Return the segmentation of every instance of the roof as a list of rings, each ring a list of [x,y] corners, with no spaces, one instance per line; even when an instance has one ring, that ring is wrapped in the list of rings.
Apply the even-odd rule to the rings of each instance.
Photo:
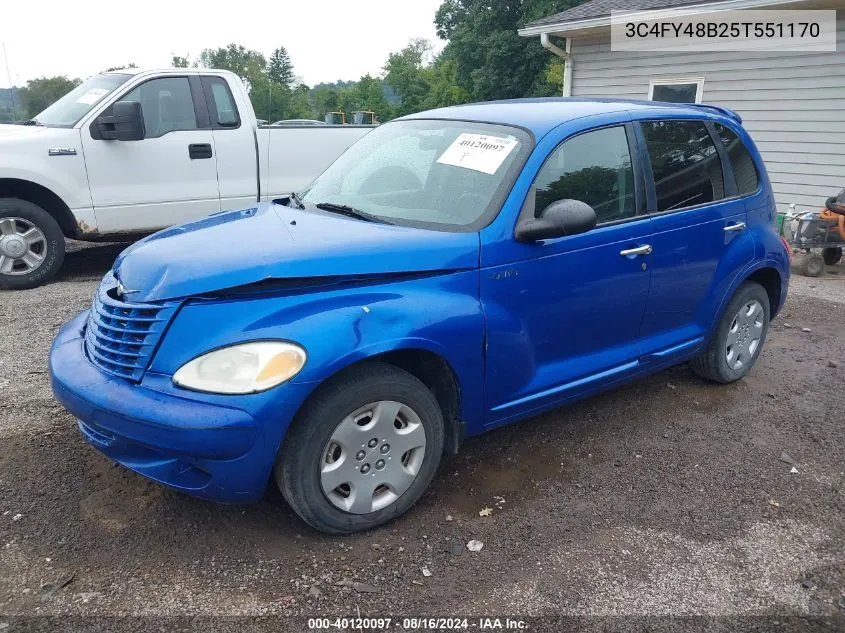
[[[167,67],[169,68],[157,68],[153,67],[147,68],[139,68],[125,68],[108,71],[108,74],[124,74],[134,76],[142,74],[232,74],[227,70],[195,67],[183,68]]]
[[[713,114],[712,106],[691,104],[675,104],[647,101],[608,99],[560,98],[544,98],[518,99],[477,103],[441,108],[413,114],[402,118],[401,120],[418,119],[448,119],[509,125],[529,129],[537,138],[541,137],[564,122],[586,116],[635,110],[658,109],[664,114],[670,109],[680,113],[694,112],[705,117],[706,110]],[[719,113],[729,116],[737,116],[727,110]]]
[[[584,20],[610,16],[612,11],[627,11],[671,8],[691,5],[712,3],[714,0],[592,0],[557,14],[528,23],[525,28],[542,25]]]
[[[611,11],[653,11],[687,9],[693,10],[700,5],[715,9],[753,9],[785,4],[796,5],[802,4],[802,0],[592,0],[562,12],[530,22],[518,31],[521,36],[534,36],[544,32],[564,32],[568,30],[592,28],[610,25]]]

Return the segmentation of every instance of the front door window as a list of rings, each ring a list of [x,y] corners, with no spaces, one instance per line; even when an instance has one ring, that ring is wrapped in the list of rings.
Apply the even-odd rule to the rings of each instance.
[[[535,217],[539,216],[546,207],[559,200],[572,199],[588,203],[596,212],[599,224],[633,217],[636,212],[636,199],[634,185],[634,175],[626,130],[622,125],[592,131],[570,138],[552,153],[540,171],[535,181],[536,198]]]

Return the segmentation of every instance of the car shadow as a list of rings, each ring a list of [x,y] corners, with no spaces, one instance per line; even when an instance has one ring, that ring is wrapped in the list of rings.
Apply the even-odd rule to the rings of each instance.
[[[110,269],[116,258],[130,244],[126,243],[88,243],[68,240],[64,264],[56,280],[63,281],[74,281],[95,280],[100,278]]]

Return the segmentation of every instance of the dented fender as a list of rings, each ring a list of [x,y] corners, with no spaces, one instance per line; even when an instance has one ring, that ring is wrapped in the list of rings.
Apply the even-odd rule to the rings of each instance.
[[[376,284],[326,290],[316,289],[287,293],[189,301],[180,309],[153,360],[150,371],[171,376],[185,363],[211,350],[247,341],[280,340],[295,342],[306,350],[308,358],[302,371],[291,383],[312,385],[312,389],[350,365],[390,351],[421,349],[437,354],[450,365],[459,384],[461,420],[465,422],[468,436],[481,431],[483,415],[484,320],[478,296],[478,269],[415,277],[392,282],[382,279]]]

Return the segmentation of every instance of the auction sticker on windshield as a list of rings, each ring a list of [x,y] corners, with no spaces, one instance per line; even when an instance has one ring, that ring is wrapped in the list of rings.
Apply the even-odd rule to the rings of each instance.
[[[442,164],[456,166],[482,172],[491,175],[496,172],[508,156],[518,145],[518,140],[513,137],[501,137],[468,133],[462,133],[455,140],[444,152],[436,162]]]
[[[83,104],[91,105],[98,101],[102,97],[110,92],[108,89],[94,88],[89,90],[84,94],[77,99],[75,102]]]

